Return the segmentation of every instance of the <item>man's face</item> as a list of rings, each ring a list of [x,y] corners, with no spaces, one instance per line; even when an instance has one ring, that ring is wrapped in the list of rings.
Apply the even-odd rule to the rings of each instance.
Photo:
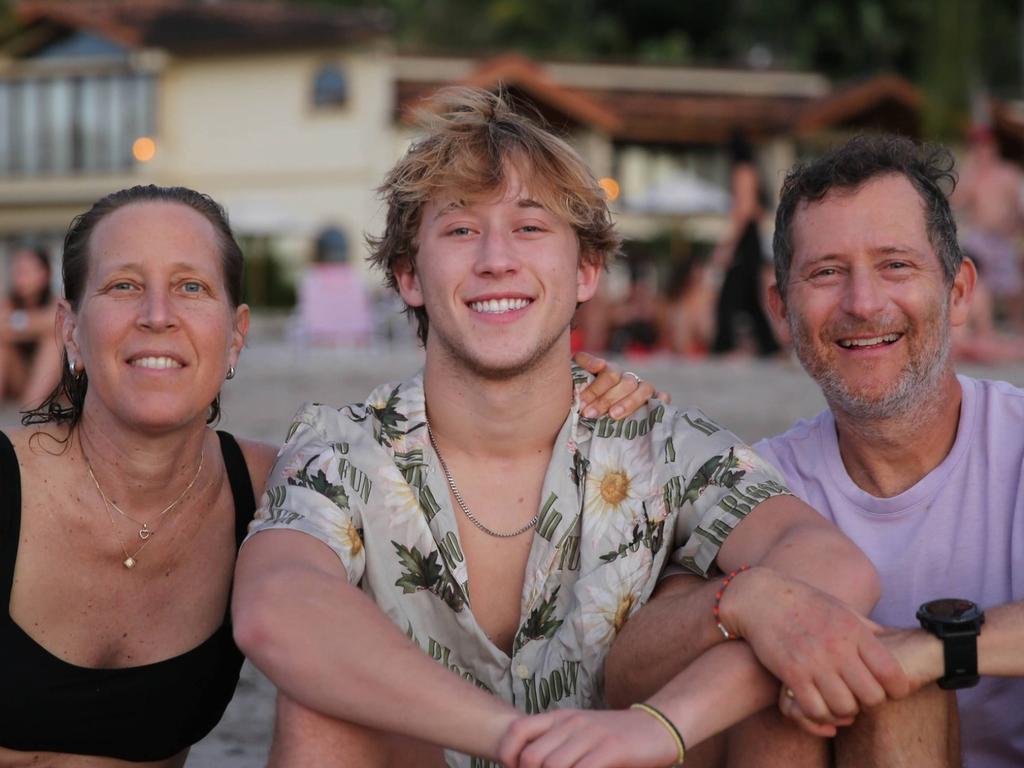
[[[862,419],[880,419],[910,412],[934,393],[948,367],[951,326],[965,322],[974,277],[973,266],[966,261],[950,288],[945,281],[942,265],[928,238],[922,200],[908,178],[893,174],[872,179],[856,190],[833,191],[820,201],[800,205],[793,220],[793,258],[785,302],[774,286],[770,293],[771,314],[788,330],[800,362],[821,387],[832,408]]]
[[[424,207],[417,237],[418,249],[413,270],[396,273],[401,295],[409,306],[425,306],[430,323],[427,350],[482,377],[501,379],[521,374],[550,356],[567,357],[569,327],[577,302],[589,299],[596,289],[600,268],[581,261],[577,237],[570,224],[535,201],[514,167],[508,166],[506,186],[490,198],[467,204],[459,204],[455,194],[438,196]]]

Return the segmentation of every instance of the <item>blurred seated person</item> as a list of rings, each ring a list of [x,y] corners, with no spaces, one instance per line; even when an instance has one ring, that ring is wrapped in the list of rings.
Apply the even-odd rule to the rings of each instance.
[[[659,315],[659,338],[661,346],[677,355],[689,357],[702,356],[707,353],[714,336],[714,311],[716,296],[707,265],[707,257],[689,253],[673,267],[666,287],[665,296]]]
[[[39,404],[56,385],[60,370],[60,356],[55,334],[55,321],[56,303],[51,290],[51,266],[46,252],[38,248],[23,248],[15,252],[10,266],[10,289],[0,308],[0,393],[4,399],[11,400],[24,407],[33,407]]]
[[[329,228],[320,235],[317,241],[315,262],[306,268],[298,287],[298,323],[297,332],[302,341],[309,343],[365,346],[371,339],[373,328],[370,295],[364,277],[349,263],[347,239],[339,229]]]
[[[989,291],[995,311],[999,316],[1007,316],[1019,330],[1024,328],[1024,271],[1021,267],[1020,239],[1024,232],[1024,206],[1021,199],[1021,190],[1024,178],[1019,168],[1002,157],[996,137],[989,126],[976,126],[969,134],[969,148],[952,201],[962,218],[963,246],[978,267],[981,279]]]
[[[1001,332],[996,327],[993,297],[985,281],[979,278],[976,283],[966,323],[952,329],[952,352],[955,360],[988,365],[1024,360],[1024,338]],[[964,249],[965,256],[972,256],[968,250]]]
[[[651,286],[650,281],[637,264],[630,264],[630,282],[628,294],[624,299],[610,307],[609,316],[611,327],[609,349],[614,353],[647,353],[652,351],[658,346],[658,298]]]

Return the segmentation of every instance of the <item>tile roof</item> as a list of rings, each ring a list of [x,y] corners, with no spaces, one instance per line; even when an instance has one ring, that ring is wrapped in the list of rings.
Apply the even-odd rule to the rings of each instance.
[[[808,88],[805,82],[787,92],[767,93],[736,87],[744,73],[723,71],[713,73],[732,90],[716,92],[710,88],[688,88],[688,69],[680,67],[676,78],[669,78],[666,68],[659,68],[661,90],[643,82],[644,67],[633,67],[639,86],[630,89],[618,81],[604,85],[575,73],[574,82],[561,82],[554,76],[563,70],[573,75],[570,67],[544,66],[514,54],[479,62],[464,70],[455,60],[434,69],[462,72],[452,80],[421,78],[408,71],[395,84],[398,116],[405,117],[441,86],[456,84],[492,88],[500,85],[534,102],[542,114],[557,128],[579,123],[597,129],[617,141],[658,144],[717,144],[725,142],[734,130],[740,129],[755,141],[798,130],[803,136],[845,126],[882,127],[917,136],[922,96],[909,82],[894,75],[883,75],[850,87],[832,91]],[[574,67],[585,75],[585,64]],[[596,64],[594,71],[608,69]]]
[[[248,52],[269,49],[292,49],[353,43],[386,34],[390,31],[390,20],[384,12],[360,10],[331,10],[248,0],[225,2],[190,2],[186,0],[23,0],[14,8],[22,28],[42,24],[68,30],[85,30],[128,48],[158,48],[177,55]]]

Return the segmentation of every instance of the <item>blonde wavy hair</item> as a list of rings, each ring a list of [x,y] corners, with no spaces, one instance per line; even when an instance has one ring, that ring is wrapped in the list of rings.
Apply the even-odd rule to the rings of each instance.
[[[505,187],[510,166],[515,168],[530,191],[530,195],[546,209],[568,221],[577,234],[581,260],[604,267],[621,252],[622,241],[611,218],[604,193],[585,163],[572,147],[520,111],[505,94],[470,88],[446,88],[438,92],[417,115],[417,123],[423,132],[388,174],[377,192],[387,204],[386,226],[380,237],[367,237],[371,263],[384,272],[387,286],[397,290],[395,271],[415,270],[418,232],[424,206],[439,195],[452,194],[463,204],[491,197]],[[405,311],[417,317],[419,339],[425,345],[430,325],[423,307],[407,307]]]

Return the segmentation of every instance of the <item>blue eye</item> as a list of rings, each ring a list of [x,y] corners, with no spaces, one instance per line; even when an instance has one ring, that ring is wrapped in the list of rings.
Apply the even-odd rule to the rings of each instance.
[[[184,293],[197,294],[203,292],[205,289],[203,285],[196,281],[186,281],[182,286]]]

